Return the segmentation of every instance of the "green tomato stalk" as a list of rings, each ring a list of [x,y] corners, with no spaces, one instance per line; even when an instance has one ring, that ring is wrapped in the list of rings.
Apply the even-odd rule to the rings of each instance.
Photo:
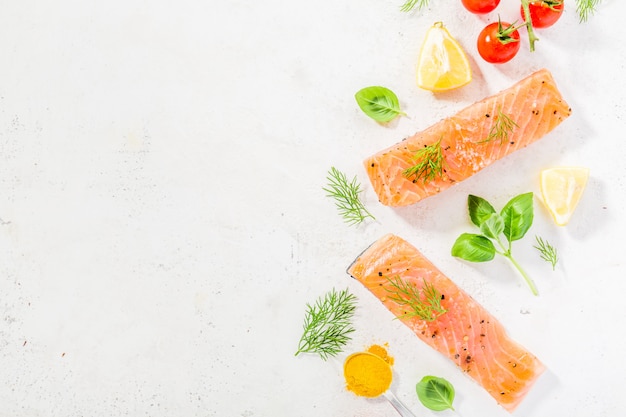
[[[521,0],[522,6],[524,12],[525,24],[526,25],[529,39],[530,49],[531,52],[534,52],[535,48],[534,43],[540,39],[535,35],[532,24],[530,13],[529,4],[529,0]]]

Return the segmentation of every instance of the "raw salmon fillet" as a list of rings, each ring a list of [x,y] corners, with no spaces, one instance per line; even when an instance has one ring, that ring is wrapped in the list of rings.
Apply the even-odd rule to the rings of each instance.
[[[346,271],[372,292],[391,312],[408,326],[421,340],[452,360],[459,367],[482,386],[502,406],[511,412],[520,404],[536,380],[545,369],[544,365],[531,353],[510,338],[501,323],[439,270],[412,245],[399,237],[389,233],[377,241],[362,253]],[[441,307],[448,311],[429,321],[409,315],[410,308],[405,304],[392,300],[396,297],[392,283],[396,278],[421,290],[426,283],[436,289],[441,299]]]
[[[469,177],[503,157],[536,141],[552,130],[571,114],[571,109],[562,97],[551,74],[545,69],[541,69],[509,88],[467,107],[451,117],[442,120],[430,127],[366,159],[364,163],[368,175],[381,203],[388,206],[406,206],[438,193]],[[440,139],[444,162],[444,174],[425,182],[423,178],[408,177],[402,172],[416,164],[415,155],[416,151],[426,146],[435,144]],[[495,125],[507,119],[499,118],[499,114],[504,114],[516,124],[509,132],[507,140],[497,139],[486,141]]]

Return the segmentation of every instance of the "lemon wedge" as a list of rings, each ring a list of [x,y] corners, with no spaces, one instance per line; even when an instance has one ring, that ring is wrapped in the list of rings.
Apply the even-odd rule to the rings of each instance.
[[[468,84],[472,79],[472,74],[468,59],[462,47],[450,34],[441,22],[436,22],[427,32],[420,51],[417,67],[417,83],[418,87],[435,92],[451,90]]]
[[[544,203],[557,225],[562,226],[567,225],[579,202],[587,183],[589,175],[589,168],[581,167],[562,166],[543,170],[540,174],[540,187],[543,200]]]

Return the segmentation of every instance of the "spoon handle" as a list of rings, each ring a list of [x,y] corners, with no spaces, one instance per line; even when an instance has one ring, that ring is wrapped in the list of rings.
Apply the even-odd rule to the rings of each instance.
[[[398,412],[402,417],[416,417],[391,391],[388,391],[383,394],[385,397]]]

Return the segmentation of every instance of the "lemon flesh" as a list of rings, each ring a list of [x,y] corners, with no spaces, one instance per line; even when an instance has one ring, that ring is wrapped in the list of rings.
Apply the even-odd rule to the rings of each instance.
[[[462,47],[450,34],[441,22],[436,22],[427,32],[420,51],[417,67],[417,83],[418,87],[435,92],[446,91],[464,86],[472,80],[472,74],[468,59]]]
[[[577,206],[585,190],[589,175],[589,169],[584,167],[571,167],[556,167],[543,170],[540,174],[540,185],[543,202],[557,225],[562,226],[566,225],[569,221]]]

